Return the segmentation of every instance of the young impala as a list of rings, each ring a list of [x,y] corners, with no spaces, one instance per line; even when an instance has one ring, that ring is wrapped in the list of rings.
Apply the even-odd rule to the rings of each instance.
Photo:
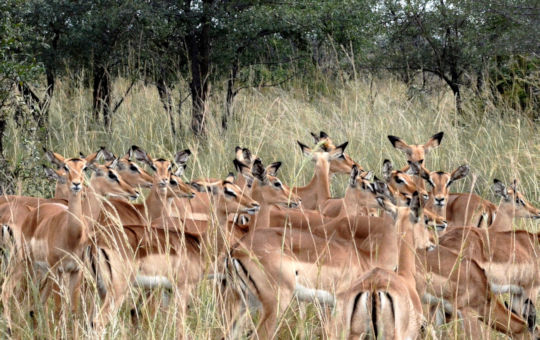
[[[364,274],[348,289],[338,295],[338,309],[342,314],[341,326],[346,326],[344,330],[349,339],[366,337],[371,334],[374,338],[415,339],[425,321],[422,312],[422,304],[416,288],[415,277],[416,270],[415,263],[415,249],[435,248],[430,241],[430,234],[423,224],[422,215],[418,193],[414,192],[408,207],[396,207],[388,199],[379,198],[381,206],[395,217],[399,238],[399,262],[397,272],[377,267]]]

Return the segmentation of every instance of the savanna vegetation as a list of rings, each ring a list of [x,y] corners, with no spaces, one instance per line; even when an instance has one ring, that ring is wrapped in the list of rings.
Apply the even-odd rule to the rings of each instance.
[[[296,141],[312,145],[311,132],[326,131],[338,145],[348,140],[347,155],[381,178],[383,159],[390,159],[399,168],[407,162],[388,140],[387,135],[396,135],[412,143],[422,143],[438,131],[445,131],[441,146],[430,153],[425,165],[428,169],[450,171],[462,164],[470,165],[471,175],[451,187],[454,192],[473,192],[498,204],[499,198],[490,190],[495,177],[508,184],[517,177],[521,190],[533,206],[540,206],[538,121],[540,109],[540,68],[539,47],[540,7],[535,0],[424,0],[402,1],[341,0],[237,1],[207,0],[159,1],[116,0],[112,1],[0,0],[0,193],[52,198],[55,186],[43,172],[43,147],[69,157],[90,153],[103,146],[121,156],[135,144],[154,156],[172,160],[176,151],[189,148],[193,154],[183,175],[185,183],[200,178],[224,178],[234,167],[235,146],[247,147],[267,164],[282,161],[279,178],[290,187],[306,184],[313,174],[313,163],[301,153]],[[18,338],[62,338],[95,336],[89,324],[90,305],[99,306],[95,285],[84,291],[79,315],[64,313],[61,323],[38,307],[39,284],[30,283],[23,299],[8,306],[16,325],[9,331]],[[174,303],[160,310],[147,301],[160,298],[164,289],[153,291],[153,297],[132,286],[126,302],[107,327],[105,338],[173,338],[179,336]],[[186,334],[196,339],[221,338],[228,332],[212,280],[202,280],[189,306]],[[279,322],[279,338],[311,339],[324,337],[320,321],[324,313],[320,306],[298,307],[294,302]],[[460,324],[451,322],[434,328],[442,337],[462,338]],[[332,196],[342,197],[348,185],[348,176],[334,176],[331,184]],[[529,219],[516,221],[516,227],[538,232],[538,226]],[[487,326],[482,334],[486,339],[505,337]],[[132,306],[139,308],[139,325],[132,325]],[[204,274],[211,274],[214,265],[209,259]],[[7,337],[7,326],[0,322],[0,332]],[[91,278],[93,274],[83,265],[84,276]],[[37,317],[29,318],[29,310],[35,310]]]

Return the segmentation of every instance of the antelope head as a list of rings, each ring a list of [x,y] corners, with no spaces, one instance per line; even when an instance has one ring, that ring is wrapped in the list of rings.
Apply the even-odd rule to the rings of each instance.
[[[46,158],[60,169],[66,173],[66,183],[68,186],[71,193],[76,194],[82,190],[85,176],[84,177],[84,172],[87,168],[87,166],[95,162],[98,156],[103,152],[104,148],[103,147],[99,150],[86,157],[66,158],[57,153],[44,149]]]
[[[518,189],[518,181],[514,180],[512,184],[508,187],[505,186],[505,184],[497,179],[495,179],[492,187],[495,194],[502,198],[502,202],[500,208],[507,209],[511,209],[515,217],[539,219],[540,217],[540,210],[532,205],[524,196]]]
[[[214,202],[214,205],[219,212],[223,214],[234,213],[243,213],[254,214],[258,212],[260,207],[259,203],[254,200],[249,196],[237,185],[233,183],[234,179],[233,175],[229,174],[226,179],[213,182],[209,182],[204,180],[197,180],[190,183],[194,189],[200,192],[206,192],[210,194]]]
[[[241,169],[242,174],[251,176],[252,180],[251,191],[251,196],[261,202],[270,205],[279,205],[292,208],[298,207],[301,203],[301,199],[295,194],[285,185],[281,181],[276,175],[281,165],[281,162],[275,162],[265,167],[260,159],[255,159],[250,172],[246,165],[235,160],[235,166]],[[247,177],[249,183],[250,177]]]
[[[409,205],[413,193],[420,191],[419,195],[423,200],[427,200],[429,197],[427,191],[417,187],[411,175],[399,170],[394,170],[392,162],[386,158],[383,163],[382,173],[385,180],[388,184],[391,191],[398,201],[398,205]],[[413,164],[410,169],[415,169],[417,174],[417,167]]]
[[[403,141],[401,138],[390,135],[387,136],[394,148],[395,148],[405,153],[409,164],[414,164],[419,167],[424,164],[425,156],[433,149],[439,146],[444,134],[443,132],[439,132],[431,137],[425,144],[410,145]]]
[[[469,165],[461,165],[451,173],[440,171],[434,171],[432,172],[428,170],[423,166],[421,168],[420,175],[431,187],[430,197],[433,201],[433,206],[440,208],[444,207],[447,203],[450,192],[449,189],[454,182],[465,177],[469,174],[470,170]]]
[[[365,171],[344,152],[348,144],[348,141],[338,146],[335,145],[325,132],[321,131],[319,136],[311,132],[311,134],[314,138],[316,144],[315,149],[311,149],[301,142],[298,143],[304,155],[310,158],[315,162],[319,159],[323,159],[329,162],[330,170],[329,169],[330,175],[335,174],[350,174],[353,165],[356,165],[361,171]]]
[[[131,147],[126,154],[118,159],[113,153],[107,151],[104,155],[104,160],[109,163],[109,164],[115,160],[117,160],[116,170],[121,177],[130,185],[133,187],[151,188],[153,183],[153,176],[144,169],[138,165],[132,160],[133,154],[133,150]]]

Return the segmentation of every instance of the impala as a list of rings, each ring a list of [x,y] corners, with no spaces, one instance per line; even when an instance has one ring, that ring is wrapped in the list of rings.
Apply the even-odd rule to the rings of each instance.
[[[93,164],[100,151],[85,158],[71,158],[67,159],[58,154],[53,154],[55,163],[63,167],[67,174],[67,183],[70,189],[70,195],[67,206],[55,203],[45,203],[28,216],[21,231],[22,237],[21,244],[27,245],[30,264],[33,268],[31,272],[38,277],[43,276],[45,281],[41,289],[41,302],[45,303],[53,287],[57,283],[62,285],[66,283],[69,294],[68,301],[75,304],[78,284],[80,280],[79,262],[90,231],[101,210],[101,197],[108,194],[124,195],[134,198],[138,196],[137,192],[123,181],[114,170],[114,165],[107,167]],[[2,299],[4,306],[8,305],[10,296],[25,272],[24,266],[19,265],[13,267],[14,272],[7,276],[2,292]],[[94,171],[90,186],[83,191],[84,170],[88,167]],[[9,311],[7,307],[4,312],[9,325]],[[55,300],[60,298],[60,291],[55,291]]]
[[[525,231],[510,231],[502,232],[471,227],[453,227],[439,238],[440,244],[456,251],[468,258],[473,259],[486,271],[491,290],[495,293],[511,293],[512,303],[512,309],[527,319],[530,325],[534,326],[536,319],[534,303],[537,297],[540,284],[540,246],[539,234],[530,233]]]
[[[446,314],[458,319],[462,318],[464,325],[464,331],[468,338],[477,338],[481,335],[477,318],[493,328],[510,336],[526,338],[531,335],[527,321],[506,308],[490,290],[489,282],[485,271],[474,259],[461,256],[458,251],[447,248],[439,244],[434,251],[428,252],[418,251],[417,256],[417,272],[416,276],[417,288],[423,302],[428,304],[435,311],[436,323],[440,324],[444,322]],[[533,330],[538,337],[538,330]]]
[[[419,175],[431,186],[431,191],[429,194],[429,198],[426,204],[426,208],[430,209],[446,219],[450,225],[464,225],[458,224],[467,220],[466,215],[472,211],[468,208],[471,207],[470,201],[476,199],[474,194],[468,193],[452,194],[452,199],[450,204],[450,195],[449,188],[454,182],[467,176],[470,170],[468,165],[462,165],[454,170],[452,173],[448,173],[440,171],[432,172],[423,167],[423,165]]]
[[[307,185],[302,187],[294,187],[290,189],[302,199],[302,204],[305,209],[318,210],[321,204],[331,198],[330,189],[330,179],[331,175],[340,173],[349,174],[355,163],[344,151],[349,142],[346,142],[336,147],[330,139],[327,134],[321,131],[319,138],[312,133],[318,148],[314,150],[299,142],[298,142],[303,154],[312,160],[315,164],[315,169],[313,177]]]
[[[349,339],[366,337],[371,334],[375,338],[412,339],[416,338],[424,321],[422,310],[422,304],[416,288],[415,277],[415,249],[425,249],[433,246],[430,240],[430,234],[423,225],[421,208],[418,193],[414,192],[409,207],[396,207],[387,199],[380,198],[382,207],[390,213],[396,220],[396,227],[399,236],[399,262],[397,272],[377,267],[364,274],[348,289],[338,295],[338,308],[342,313],[342,323]]]

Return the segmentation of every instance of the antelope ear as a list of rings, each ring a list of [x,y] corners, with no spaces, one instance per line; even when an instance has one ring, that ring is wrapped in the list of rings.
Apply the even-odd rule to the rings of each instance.
[[[85,157],[84,158],[87,163],[87,164],[91,164],[95,162],[95,161],[99,159],[104,158],[104,152],[107,152],[105,147],[101,146],[99,150]]]
[[[174,173],[175,176],[180,177],[184,174],[186,168],[186,164],[184,163],[180,164],[179,163],[178,167]]]
[[[430,150],[439,146],[442,139],[444,135],[444,132],[439,132],[431,137],[424,145],[424,149],[426,153],[430,151]]]
[[[404,152],[408,154],[410,154],[412,150],[411,150],[410,146],[406,143],[400,138],[395,136],[389,135],[387,136],[393,147]]]
[[[235,181],[235,177],[233,173],[231,172],[229,172],[229,173],[225,179],[226,183],[227,182],[233,183]]]
[[[189,149],[185,149],[185,150],[177,152],[174,158],[174,162],[180,165],[184,165],[188,160],[192,153],[191,152]]]
[[[514,193],[518,191],[518,180],[516,179],[514,179],[511,185],[510,184],[510,188],[514,191]]]
[[[240,161],[241,161],[245,160],[243,159],[242,148],[238,146],[236,146],[235,149],[235,158]]]
[[[253,164],[252,169],[252,174],[255,178],[259,179],[262,183],[266,183],[267,181],[267,175],[266,170],[263,165],[260,159],[256,159]]]
[[[107,168],[112,169],[117,169],[118,167],[118,159],[116,158],[111,161],[113,162],[109,162],[111,163],[107,165]]]
[[[333,150],[330,153],[330,159],[336,159],[342,157],[344,154],[344,152],[348,144],[348,141],[346,141],[346,142],[338,146]]]
[[[371,171],[365,172],[365,170],[363,176],[362,174],[363,179],[364,179],[368,181],[369,181],[373,180],[374,174],[374,172],[370,170]]]
[[[148,153],[142,149],[135,145],[134,144],[131,148],[132,155],[134,155],[136,160],[144,163],[151,167],[153,169],[155,169],[152,159]]]
[[[246,181],[247,186],[250,187],[252,186],[254,178],[253,177],[249,168],[246,164],[242,162],[237,159],[234,159],[233,161],[236,171],[242,174]]]
[[[55,153],[44,148],[43,147],[44,154],[48,161],[54,164],[59,168],[63,167],[64,166],[65,158],[59,154],[57,153]]]
[[[349,184],[349,186],[353,188],[356,187],[358,181],[357,180],[357,179],[359,172],[357,165],[353,165],[350,175]]]
[[[310,132],[310,133],[314,140],[314,144],[318,144],[320,140],[320,137],[316,134],[312,132]]]
[[[313,157],[313,153],[312,149],[307,146],[304,144],[298,141],[297,142],[300,147],[303,154],[308,157]]]
[[[277,173],[282,164],[281,162],[275,162],[266,167],[266,171],[268,175],[273,176],[277,176]]]
[[[492,187],[492,188],[496,195],[501,196],[505,201],[509,201],[510,200],[506,186],[500,180],[496,179],[494,179],[494,183]]]
[[[455,181],[461,179],[465,177],[469,174],[470,170],[470,167],[467,165],[462,165],[460,166],[452,172],[450,180],[447,185],[448,186],[449,186]]]
[[[247,148],[243,148],[242,151],[243,160],[249,163],[251,163],[252,158],[252,154],[250,150]]]
[[[411,222],[416,223],[418,222],[418,220],[422,213],[422,210],[419,195],[417,191],[415,191],[412,196],[412,198],[409,205],[411,217]]]
[[[392,172],[393,170],[393,166],[391,161],[387,159],[386,158],[383,162],[382,172],[383,176],[383,177],[387,182],[390,181]]]
[[[327,140],[329,137],[329,136],[326,132],[322,131],[320,131],[320,139],[326,138]]]
[[[44,165],[43,166],[43,167],[46,177],[51,180],[54,180],[61,184],[65,184],[67,182],[65,177],[61,175],[56,171]]]
[[[103,158],[105,162],[109,162],[114,161],[117,157],[111,152],[105,148],[104,148],[100,150],[102,152],[97,156],[99,157],[103,157]]]

